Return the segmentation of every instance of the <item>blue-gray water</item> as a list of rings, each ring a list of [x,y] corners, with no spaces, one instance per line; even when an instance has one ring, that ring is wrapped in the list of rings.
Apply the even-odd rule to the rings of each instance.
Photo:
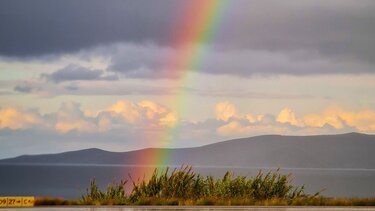
[[[143,176],[146,172],[148,172],[155,167],[129,166],[77,165],[0,165],[0,195],[22,195],[45,196],[71,198],[77,198],[84,194],[92,178],[96,178],[99,186],[103,188],[115,179],[117,181],[128,178],[129,173],[135,179]],[[305,184],[307,192],[314,193],[322,189],[326,189],[322,194],[326,196],[345,197],[375,197],[375,170],[357,169],[295,169],[281,169],[281,173],[288,174],[292,174],[293,184],[297,185],[301,185]],[[203,175],[212,175],[216,177],[222,177],[227,170],[233,171],[236,175],[253,176],[258,173],[259,168],[197,167],[193,167],[195,171]],[[269,171],[270,169],[263,169],[263,171]]]

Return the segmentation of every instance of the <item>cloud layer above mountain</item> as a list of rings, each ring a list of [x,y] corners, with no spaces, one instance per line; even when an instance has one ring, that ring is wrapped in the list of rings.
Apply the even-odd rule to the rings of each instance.
[[[262,114],[240,113],[235,105],[229,101],[217,103],[215,107],[216,119],[209,119],[198,122],[191,122],[179,119],[178,113],[161,104],[148,100],[141,101],[137,103],[125,100],[121,100],[106,108],[96,111],[82,111],[78,103],[71,102],[62,104],[58,111],[44,115],[36,110],[25,109],[9,107],[0,109],[0,129],[22,130],[29,129],[54,131],[57,133],[64,133],[73,132],[85,134],[86,133],[109,133],[114,130],[124,130],[128,132],[134,132],[143,133],[149,131],[165,133],[168,128],[192,129],[196,126],[201,130],[206,130],[221,136],[226,136],[235,137],[244,135],[251,136],[270,133],[287,134],[297,134],[306,133],[311,134],[334,133],[339,133],[343,131],[348,131],[367,132],[371,133],[375,132],[375,112],[371,110],[353,111],[348,111],[336,106],[328,108],[321,112],[316,114],[308,114],[298,117],[290,108],[285,108],[277,114]]]
[[[209,40],[186,40],[182,43],[175,43],[183,22],[192,18],[187,16],[185,11],[195,0],[186,2],[169,0],[159,1],[119,1],[115,0],[105,1],[65,1],[57,3],[44,0],[21,3],[7,0],[2,2],[0,25],[0,56],[22,59],[65,54],[71,54],[104,46],[102,54],[109,55],[112,61],[109,69],[123,73],[126,77],[147,78],[175,77],[180,69],[168,70],[166,64],[176,56],[185,54],[190,48],[205,49],[204,61],[199,71],[212,74],[233,74],[243,76],[249,76],[253,74],[293,74],[297,75],[335,73],[373,73],[375,62],[375,29],[372,25],[375,21],[375,4],[372,0],[354,1],[347,0],[321,1],[306,1],[290,0],[281,2],[273,0],[261,1],[250,1],[246,0],[224,1],[224,7],[219,15],[220,21]]]

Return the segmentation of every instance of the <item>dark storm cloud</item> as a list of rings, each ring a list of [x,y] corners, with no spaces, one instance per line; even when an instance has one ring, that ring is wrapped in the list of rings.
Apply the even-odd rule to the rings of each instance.
[[[33,1],[23,0],[5,0],[0,2],[0,54],[8,56],[39,56],[37,55],[71,52],[88,47],[115,42],[124,41],[144,42],[149,40],[159,42],[167,42],[173,34],[173,28],[180,9],[184,6],[182,1],[166,0],[158,1],[136,0],[111,0],[107,1],[95,0],[66,0],[62,1],[56,0],[37,0]]]
[[[75,65],[69,65],[65,67],[50,74],[42,74],[41,77],[53,82],[58,83],[65,81],[86,80],[117,80],[118,78],[117,76],[112,74],[108,75],[105,74],[104,71],[92,69],[90,69],[83,67]]]
[[[306,50],[326,56],[341,58],[343,56],[354,57],[374,62],[375,42],[375,29],[374,25],[375,17],[375,2],[370,0],[358,1],[337,0],[335,1],[300,1],[296,0],[280,1],[267,0],[265,1],[250,1],[247,7],[244,7],[240,4],[233,4],[231,9],[227,11],[227,23],[223,28],[227,33],[224,32],[220,33],[218,39],[223,41],[227,39],[233,41],[232,45],[250,47],[254,50],[258,49],[270,51],[291,51]]]
[[[241,75],[285,73],[301,75],[314,73],[373,73],[375,69],[375,0],[333,0],[329,1],[317,0],[288,0],[284,1],[270,0],[259,1],[251,0],[233,0],[225,2],[223,12],[218,15],[218,25],[209,40],[186,40],[192,44],[202,44],[212,49],[206,55],[203,72],[214,74],[232,74]],[[180,31],[185,29],[182,20],[188,20],[194,17],[184,17],[184,10],[194,1],[156,0],[151,1],[143,0],[132,1],[128,0],[90,1],[82,0],[78,1],[72,0],[61,1],[47,0],[24,1],[20,0],[6,0],[0,2],[0,55],[23,58],[44,55],[75,52],[82,49],[92,49],[96,46],[110,46],[116,43],[126,43],[142,47],[152,44],[159,49],[147,49],[135,51],[127,50],[127,54],[111,54],[112,64],[110,68],[129,77],[140,78],[155,78],[174,77],[174,75],[166,72],[162,65],[168,57],[163,55],[167,51],[176,53],[175,42]]]

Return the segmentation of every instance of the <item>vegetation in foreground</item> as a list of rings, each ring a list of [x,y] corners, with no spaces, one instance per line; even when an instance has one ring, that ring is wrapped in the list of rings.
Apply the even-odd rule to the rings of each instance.
[[[235,176],[232,172],[227,172],[222,178],[216,179],[211,176],[204,177],[194,172],[191,166],[184,166],[179,169],[175,169],[171,172],[169,168],[160,171],[156,168],[149,180],[139,180],[135,181],[130,177],[133,187],[128,195],[125,190],[125,186],[129,180],[124,180],[119,183],[113,183],[107,186],[106,190],[100,190],[97,185],[95,180],[92,180],[86,194],[79,200],[68,200],[52,198],[38,198],[34,205],[249,205],[270,206],[274,205],[283,206],[360,206],[375,206],[375,198],[350,199],[328,198],[322,196],[318,193],[311,195],[304,193],[304,186],[298,187],[291,186],[291,179],[290,175],[282,175],[278,171],[265,173],[259,172],[255,177]]]

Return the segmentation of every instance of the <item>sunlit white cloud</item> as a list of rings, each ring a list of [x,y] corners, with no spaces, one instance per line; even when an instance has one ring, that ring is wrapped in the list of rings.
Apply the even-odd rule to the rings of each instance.
[[[97,126],[94,122],[92,118],[85,116],[83,112],[79,109],[80,105],[77,103],[70,102],[68,103],[63,103],[58,111],[54,114],[53,115],[55,118],[55,130],[61,133],[66,133],[70,131],[74,130],[78,132],[93,132],[98,130]]]
[[[115,129],[127,128],[127,130],[132,128],[141,130],[154,129],[160,130],[165,127],[174,127],[178,120],[177,113],[167,107],[155,102],[147,100],[136,103],[126,100],[122,100],[115,103],[107,108],[93,112],[87,111],[83,111],[78,103],[70,102],[62,103],[59,109],[55,112],[44,115],[35,110],[24,110],[11,107],[0,109],[0,128],[17,129],[26,129],[34,127],[43,130],[54,130],[59,133],[67,133],[73,131],[81,133],[91,133],[106,132]]]
[[[298,126],[304,126],[303,123],[302,123],[299,121],[297,119],[294,112],[289,108],[284,108],[278,115],[276,121],[282,123],[290,123],[291,125]]]
[[[262,134],[294,134],[298,135],[306,133],[309,134],[313,133],[318,134],[326,132],[328,128],[331,133],[343,131],[354,131],[370,133],[375,133],[375,112],[369,109],[357,111],[348,111],[337,106],[333,107],[329,107],[320,113],[314,114],[306,114],[298,116],[289,108],[284,108],[277,115],[269,114],[261,114],[241,113],[237,107],[232,103],[228,101],[220,102],[215,105],[216,119],[208,119],[204,121],[195,122],[187,120],[179,120],[177,112],[163,105],[153,101],[145,100],[136,103],[126,100],[120,100],[109,106],[100,110],[94,111],[86,111],[81,109],[79,103],[69,102],[63,103],[57,111],[43,115],[36,110],[28,110],[10,107],[0,109],[0,128],[16,130],[35,128],[39,130],[51,130],[61,134],[70,132],[87,133],[109,133],[113,130],[125,129],[124,132],[134,130],[146,132],[147,131],[163,131],[163,128],[179,126],[182,131],[190,129],[198,134],[203,133],[210,134],[215,133],[220,136],[229,136],[233,137],[246,135],[250,136]]]
[[[6,107],[8,108],[0,108],[0,127],[1,129],[5,128],[14,129],[23,129],[30,128],[34,126],[39,125],[44,122],[42,118],[38,112],[34,110],[30,110],[28,111],[11,107]]]
[[[215,130],[219,135],[226,136],[236,136],[234,135],[247,136],[265,134],[280,134],[303,135],[348,132],[353,131],[369,133],[375,133],[375,112],[369,109],[357,111],[349,111],[337,106],[332,106],[325,109],[322,113],[314,114],[306,114],[299,117],[289,108],[284,108],[275,116],[267,114],[256,115],[252,114],[240,114],[234,104],[227,102],[222,102],[217,104],[216,117],[226,123]]]
[[[302,118],[302,121],[307,125],[315,127],[321,127],[327,124],[332,126],[337,129],[343,128],[347,125],[355,128],[361,132],[375,132],[375,113],[373,110],[367,109],[359,111],[348,111],[336,106],[332,107],[326,109],[323,113],[319,114],[315,114],[307,115]]]
[[[220,120],[226,121],[232,117],[238,116],[237,115],[237,110],[234,104],[233,104],[229,102],[219,102],[221,103],[217,103],[215,107],[216,117],[219,121]]]
[[[176,112],[171,110],[167,107],[155,102],[147,100],[142,101],[138,103],[134,103],[126,100],[121,100],[123,101],[119,101],[103,112],[110,112],[112,116],[120,116],[126,121],[131,124],[141,124],[147,127],[172,126],[171,127],[175,125],[177,121],[177,116]]]
[[[85,110],[76,102],[65,102],[54,112],[42,114],[37,110],[13,107],[5,107],[0,109],[0,131],[4,136],[0,137],[0,142],[7,145],[26,143],[40,143],[39,149],[52,143],[60,145],[66,149],[88,148],[86,146],[102,146],[106,149],[116,150],[137,149],[145,147],[188,147],[197,146],[233,138],[270,134],[299,135],[333,134],[351,132],[375,133],[375,111],[368,109],[350,111],[337,106],[328,107],[320,112],[314,113],[298,114],[290,108],[286,107],[276,114],[242,112],[235,104],[229,101],[218,102],[214,107],[215,115],[202,121],[192,121],[179,118],[178,113],[170,108],[155,101],[145,100],[135,102],[123,99],[97,110]],[[46,143],[40,144],[41,139]],[[115,146],[122,146],[119,148],[112,148]],[[62,144],[68,140],[68,144]]]

